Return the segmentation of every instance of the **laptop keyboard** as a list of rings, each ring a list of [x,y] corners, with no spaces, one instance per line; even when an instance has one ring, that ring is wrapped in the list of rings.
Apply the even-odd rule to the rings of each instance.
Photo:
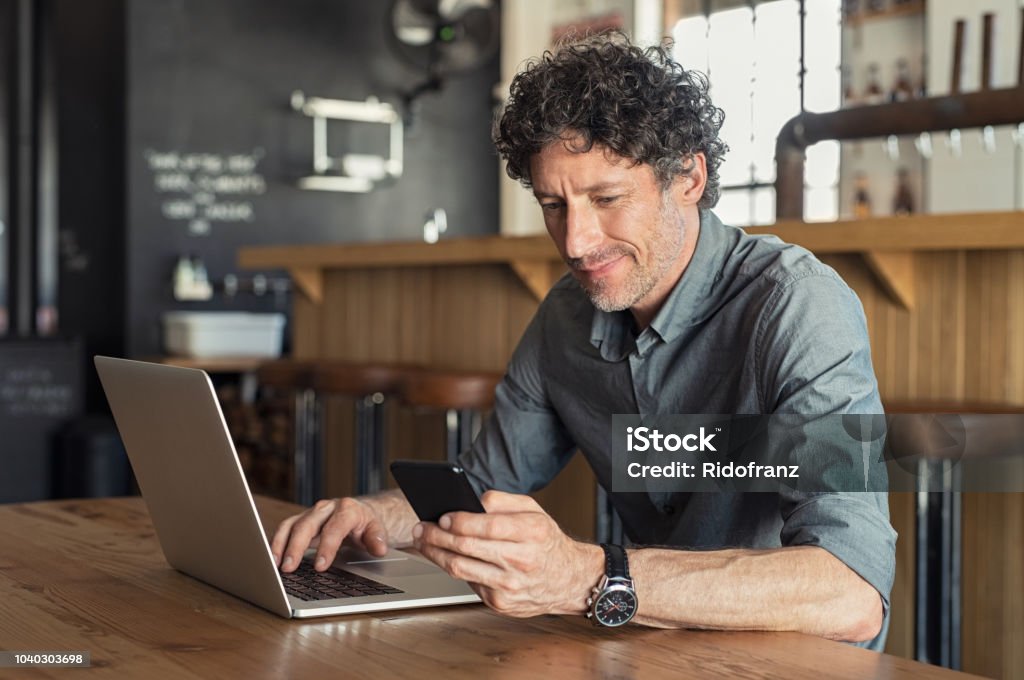
[[[309,601],[403,593],[404,591],[332,566],[323,572],[316,572],[310,562],[302,561],[296,571],[291,573],[281,573],[285,589],[287,593],[305,601]]]

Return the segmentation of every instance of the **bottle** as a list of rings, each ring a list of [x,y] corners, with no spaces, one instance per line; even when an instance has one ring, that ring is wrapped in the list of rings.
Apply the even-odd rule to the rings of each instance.
[[[896,186],[893,203],[893,215],[908,215],[913,214],[915,210],[913,194],[910,185],[910,179],[908,170],[903,166],[898,170]]]
[[[851,70],[849,66],[845,65],[841,69],[843,88],[843,106],[846,107],[854,106],[858,104],[855,91],[852,84]]]
[[[883,103],[885,96],[879,80],[879,68],[877,63],[871,63],[868,67],[868,82],[864,99],[866,104],[874,105]]]
[[[901,58],[897,61],[895,82],[890,97],[891,101],[896,102],[909,101],[915,97],[914,88],[912,84],[908,64],[906,60]]]
[[[183,255],[178,258],[174,272],[173,282],[174,296],[175,300],[185,300],[189,299],[195,276],[192,260],[190,257]]]
[[[927,62],[926,58],[923,54],[920,61],[921,65],[921,75],[915,94],[916,97],[922,99],[927,97],[927,87],[926,83],[927,71]]]
[[[856,174],[854,185],[853,215],[855,219],[865,219],[871,217],[872,212],[868,181],[867,177],[863,172]]]

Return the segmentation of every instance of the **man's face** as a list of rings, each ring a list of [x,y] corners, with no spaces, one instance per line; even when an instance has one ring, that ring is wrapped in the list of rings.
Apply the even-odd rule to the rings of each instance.
[[[587,153],[571,152],[561,140],[550,144],[531,159],[531,175],[534,192],[542,208],[547,229],[564,259],[596,307],[606,312],[657,306],[681,274],[680,260],[684,238],[684,220],[669,191],[663,191],[650,165],[636,165],[596,145]]]

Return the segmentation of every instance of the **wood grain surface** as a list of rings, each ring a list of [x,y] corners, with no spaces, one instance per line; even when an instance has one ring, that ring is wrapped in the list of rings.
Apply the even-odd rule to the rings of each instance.
[[[275,678],[350,677],[354,678],[655,677],[769,677],[790,680],[832,678],[957,678],[965,675],[798,634],[668,631],[629,626],[623,629],[599,629],[576,617],[543,617],[527,620],[506,619],[478,605],[307,620],[284,620],[171,569],[162,558],[143,500],[135,498],[52,502],[0,506],[0,650],[89,650],[92,660],[91,669],[0,669],[0,678],[96,677],[115,678]],[[294,505],[258,498],[261,514],[267,527],[296,510]]]

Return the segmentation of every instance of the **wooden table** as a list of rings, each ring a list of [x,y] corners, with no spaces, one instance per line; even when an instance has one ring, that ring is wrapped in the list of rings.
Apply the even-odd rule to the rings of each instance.
[[[172,570],[163,559],[143,500],[131,498],[0,505],[0,651],[90,651],[93,667],[73,674],[112,678],[315,677],[411,678],[552,677],[772,677],[785,679],[970,677],[964,675],[799,634],[737,633],[653,630],[633,625],[620,630],[595,628],[581,618],[545,617],[528,620],[505,619],[478,605],[307,620],[284,620]],[[269,527],[298,506],[258,498],[261,515]],[[0,677],[67,677],[68,668],[0,669]]]

